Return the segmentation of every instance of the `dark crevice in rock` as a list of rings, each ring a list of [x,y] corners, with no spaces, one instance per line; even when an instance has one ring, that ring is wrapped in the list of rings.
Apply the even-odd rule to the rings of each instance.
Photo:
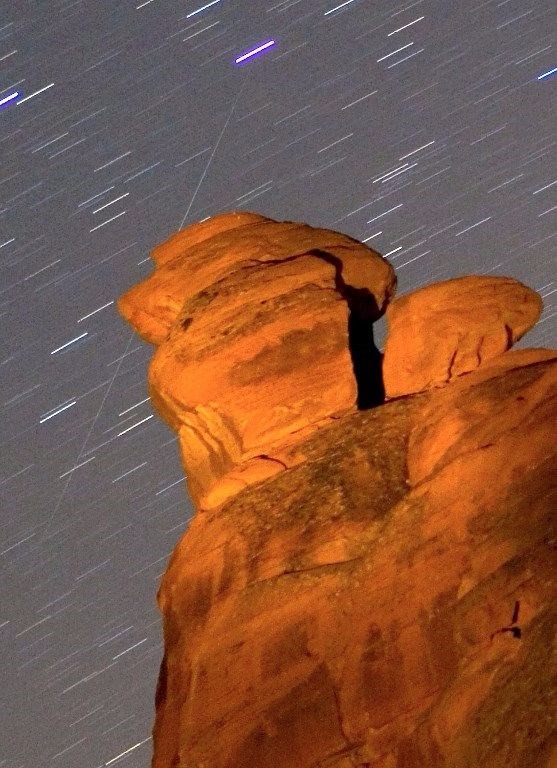
[[[277,458],[270,456],[266,454],[261,454],[256,457],[258,458],[270,461],[278,464],[284,468],[285,469],[289,468],[287,466],[284,462]]]
[[[383,355],[374,343],[373,322],[379,318],[381,314],[375,298],[368,288],[356,288],[346,283],[342,275],[343,264],[341,259],[322,249],[313,249],[281,259],[254,260],[258,263],[267,265],[280,264],[300,258],[307,255],[312,255],[325,261],[335,267],[335,289],[347,302],[349,309],[348,334],[349,346],[357,389],[357,410],[367,410],[385,402],[385,392],[382,373],[382,365]]]
[[[251,586],[259,585],[263,583],[276,580],[285,576],[297,575],[328,568],[350,564],[362,560],[362,555],[354,558],[326,563],[323,563],[298,569],[293,569],[285,570],[272,576],[265,578],[252,581]]]
[[[484,343],[485,337],[483,334],[479,339],[477,347],[476,354],[477,366],[479,367],[481,365],[482,359],[481,355],[482,347]]]
[[[382,371],[383,355],[374,343],[373,324],[381,315],[377,302],[370,290],[366,288],[356,288],[346,283],[342,274],[343,263],[341,259],[321,249],[313,249],[307,252],[323,260],[335,267],[335,288],[346,301],[349,308],[348,331],[348,342],[357,388],[357,410],[367,410],[385,402],[385,392]]]
[[[167,657],[165,652],[159,670],[159,675],[156,688],[155,701],[155,706],[157,710],[164,704],[167,694]]]
[[[507,350],[511,349],[513,345],[513,335],[512,328],[507,324],[505,324],[504,327],[506,335],[507,343]]]
[[[452,374],[452,370],[456,357],[458,353],[458,349],[456,349],[452,354],[449,361],[448,366],[447,372],[446,379],[447,382],[451,380]]]
[[[357,410],[367,410],[383,403],[385,399],[385,391],[383,382],[382,369],[383,355],[374,343],[373,322],[351,309],[349,316],[348,327],[349,345],[354,372],[357,384]]]

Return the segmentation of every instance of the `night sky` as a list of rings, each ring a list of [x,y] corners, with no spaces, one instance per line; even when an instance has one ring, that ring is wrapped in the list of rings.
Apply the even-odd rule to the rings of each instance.
[[[171,0],[4,0],[0,9],[0,454],[0,659],[0,768],[138,768],[149,765],[156,679],[162,654],[161,624],[154,596],[168,556],[191,517],[175,435],[153,413],[146,391],[146,368],[152,352],[117,315],[116,297],[151,272],[150,250],[181,227],[220,212],[240,209],[335,229],[365,241],[390,259],[398,273],[399,295],[428,283],[471,273],[513,276],[542,294],[546,308],[538,325],[518,346],[555,346],[555,269],[557,173],[555,159],[556,21],[551,0],[462,1],[318,0],[218,0],[211,3]],[[266,43],[260,54],[235,65],[235,59]]]

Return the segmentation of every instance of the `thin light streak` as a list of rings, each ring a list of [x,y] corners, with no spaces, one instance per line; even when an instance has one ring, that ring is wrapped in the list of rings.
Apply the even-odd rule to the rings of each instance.
[[[388,34],[387,36],[391,36],[417,23],[425,18],[425,16],[422,16],[396,29],[389,33]]]
[[[379,91],[375,90],[371,92],[370,92],[359,98],[347,104],[341,108],[341,111],[346,109],[366,99],[372,95],[376,94]]]
[[[40,418],[38,423],[43,423],[57,415],[62,412],[75,405],[77,401],[75,400],[58,408],[53,412],[47,415]]]
[[[367,221],[368,224],[371,223],[376,220],[385,216],[395,210],[401,208],[399,207],[403,207],[403,204],[398,204],[392,208],[380,214],[372,219]]]
[[[425,148],[434,144],[436,142],[433,140],[429,142],[412,151],[405,155],[400,157],[399,160],[403,160],[409,157]]]
[[[59,479],[61,479],[68,475],[72,473],[77,469],[83,466],[96,458],[95,457],[94,455],[86,460],[76,465],[69,470],[63,473],[59,476]]]
[[[325,12],[324,15],[325,16],[329,15],[342,8],[354,2],[354,0],[344,0],[346,1],[337,6]]]
[[[118,760],[125,755],[136,749],[140,746],[148,741],[153,737],[149,736],[144,741],[139,742],[110,760],[105,763],[105,767],[110,765]]]
[[[123,211],[118,214],[105,221],[98,225],[90,229],[90,233],[91,233],[111,222],[118,218],[126,213],[126,211]]]
[[[142,404],[150,400],[150,397],[148,397],[131,406],[126,409],[118,414],[120,417],[137,407]]]
[[[77,337],[67,342],[59,347],[50,352],[51,355],[55,354],[65,348],[88,335],[88,332],[84,332],[84,333]]]
[[[93,214],[95,214],[109,206],[128,196],[131,193],[127,192],[119,196],[113,200],[108,202],[104,204],[98,208],[92,211]]]
[[[367,242],[372,239],[382,234],[382,231],[379,231],[369,236],[362,241],[363,243]]]
[[[191,12],[186,15],[186,19],[188,19],[214,5],[221,1],[222,0],[212,0],[212,2],[210,2],[199,8]]]
[[[408,48],[414,44],[415,43],[411,42],[383,56],[378,59],[377,60],[378,63],[383,61],[400,52]]]
[[[19,96],[19,92],[15,91],[7,96],[0,100],[0,106],[2,106],[14,100]]]
[[[19,105],[38,95],[43,92],[54,86],[54,83],[52,83],[48,85],[31,94],[16,102],[18,106]]]
[[[248,80],[246,80],[240,89],[235,99],[215,145],[210,155],[204,170],[193,194],[187,209],[178,228],[182,229],[188,216],[196,197],[218,148],[221,140],[231,119],[239,100]]]
[[[152,414],[147,417],[141,420],[135,424],[118,433],[117,437],[118,436],[121,436],[134,429],[154,417],[154,414]]]
[[[77,321],[78,323],[83,321],[94,315],[103,309],[115,303],[114,302],[113,299],[95,310],[82,317]]]
[[[264,50],[268,49],[276,44],[276,40],[270,40],[257,47],[246,52],[235,59],[235,63],[238,64],[254,56]]]
[[[455,237],[460,236],[460,235],[473,229],[485,222],[491,219],[491,216],[489,216],[456,233],[455,232]]]

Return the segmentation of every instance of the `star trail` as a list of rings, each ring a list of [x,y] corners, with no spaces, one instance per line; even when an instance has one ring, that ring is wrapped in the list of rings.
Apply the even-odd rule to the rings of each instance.
[[[16,91],[0,99],[0,107],[2,107],[15,101],[18,97],[20,94]]]
[[[556,67],[552,69],[539,75],[537,79],[539,80],[543,80],[557,73],[557,67]]]
[[[270,40],[259,45],[255,48],[248,51],[242,54],[234,60],[236,64],[242,63],[257,56],[263,52],[276,45],[276,41]]]
[[[400,295],[425,284],[471,273],[509,275],[540,292],[545,307],[538,325],[517,346],[556,346],[555,274],[556,217],[554,2],[479,0],[452,4],[437,0],[212,0],[158,0],[114,2],[107,0],[15,0],[5,4],[0,22],[0,446],[0,565],[1,569],[0,650],[4,665],[0,735],[0,768],[140,768],[149,764],[156,680],[162,655],[161,621],[154,601],[158,583],[172,549],[192,517],[175,436],[155,415],[145,384],[151,351],[117,315],[116,297],[151,272],[150,250],[181,227],[223,211],[246,210],[340,230],[387,255],[398,273]],[[384,324],[380,320],[375,341],[384,343]]]

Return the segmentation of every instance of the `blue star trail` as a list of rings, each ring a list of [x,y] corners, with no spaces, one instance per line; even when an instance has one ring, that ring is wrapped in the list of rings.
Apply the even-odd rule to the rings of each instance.
[[[557,67],[554,68],[542,74],[537,77],[538,80],[542,80],[552,76],[553,75],[557,73]]]

